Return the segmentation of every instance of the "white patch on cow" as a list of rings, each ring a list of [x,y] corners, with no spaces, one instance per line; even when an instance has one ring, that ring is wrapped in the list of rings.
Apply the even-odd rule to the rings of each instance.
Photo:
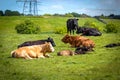
[[[54,48],[50,42],[50,48],[52,52],[54,52]]]

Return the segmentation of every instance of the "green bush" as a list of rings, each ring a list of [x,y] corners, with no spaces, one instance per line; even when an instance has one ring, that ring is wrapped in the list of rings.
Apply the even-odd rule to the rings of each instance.
[[[55,30],[56,35],[57,34],[62,34],[66,33],[66,29],[61,27],[57,28]]]
[[[40,27],[35,25],[34,23],[29,20],[25,20],[24,23],[19,23],[21,24],[16,25],[15,30],[18,32],[16,33],[25,34],[36,34],[40,32]]]
[[[117,25],[110,23],[111,24],[107,24],[105,27],[105,30],[104,31],[108,33],[117,33],[118,31],[119,30]]]

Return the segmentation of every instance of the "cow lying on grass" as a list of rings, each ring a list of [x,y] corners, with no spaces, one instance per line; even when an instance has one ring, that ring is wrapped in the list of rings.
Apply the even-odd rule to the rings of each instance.
[[[31,59],[36,58],[44,58],[49,56],[45,53],[49,53],[54,51],[54,49],[50,42],[47,43],[47,42],[44,44],[38,45],[28,46],[22,47],[15,50],[11,52],[12,57],[17,58]]]
[[[55,45],[56,47],[56,45],[53,39],[49,37],[48,39],[44,40],[31,41],[27,41],[19,45],[18,44],[18,48],[26,46],[38,45],[43,44],[46,42],[50,42],[54,48]]]
[[[91,51],[89,48],[85,47],[79,47],[75,49],[75,53],[76,55],[79,54],[86,54],[86,52]]]
[[[59,52],[56,54],[59,56],[73,56],[75,53],[73,51],[69,50],[63,50]]]
[[[81,46],[86,47],[90,49],[94,48],[95,47],[95,43],[91,40],[82,36],[71,36],[67,34],[68,35],[66,35],[62,38],[62,42],[67,43],[68,43],[73,47],[80,47]]]
[[[94,28],[82,27],[78,27],[77,31],[76,32],[77,34],[82,33],[82,35],[87,36],[101,36],[103,34],[101,32]]]
[[[109,48],[110,48],[118,46],[120,46],[120,43],[113,43],[109,44],[104,47]]]

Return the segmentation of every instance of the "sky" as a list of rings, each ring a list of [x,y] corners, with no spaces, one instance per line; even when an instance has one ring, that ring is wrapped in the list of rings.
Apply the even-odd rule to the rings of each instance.
[[[39,5],[37,6],[39,11],[38,14],[42,15],[43,14],[56,14],[54,13],[63,14],[67,13],[76,12],[81,14],[83,13],[87,14],[91,16],[102,15],[100,14],[108,15],[113,14],[120,15],[120,0],[36,0],[40,3],[38,3]],[[0,10],[3,10],[4,11],[8,9],[8,10],[19,11],[21,14],[23,11],[23,2],[15,2],[18,0],[1,0],[0,3]],[[23,0],[21,1],[26,1],[24,0]]]

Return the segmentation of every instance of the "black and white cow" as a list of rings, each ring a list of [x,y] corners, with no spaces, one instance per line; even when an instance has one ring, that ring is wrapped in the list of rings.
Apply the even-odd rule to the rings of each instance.
[[[74,35],[74,30],[77,30],[78,26],[78,20],[80,19],[68,19],[67,22],[67,33],[71,32],[70,33],[70,35],[72,31]]]
[[[82,35],[89,36],[101,36],[102,34],[100,31],[94,28],[82,27],[78,27],[76,32],[77,34],[82,33]]]
[[[27,41],[19,45],[18,44],[18,48],[26,46],[38,45],[43,44],[46,42],[50,42],[54,48],[56,45],[53,39],[53,38],[48,37],[48,39],[42,40],[31,41]]]

